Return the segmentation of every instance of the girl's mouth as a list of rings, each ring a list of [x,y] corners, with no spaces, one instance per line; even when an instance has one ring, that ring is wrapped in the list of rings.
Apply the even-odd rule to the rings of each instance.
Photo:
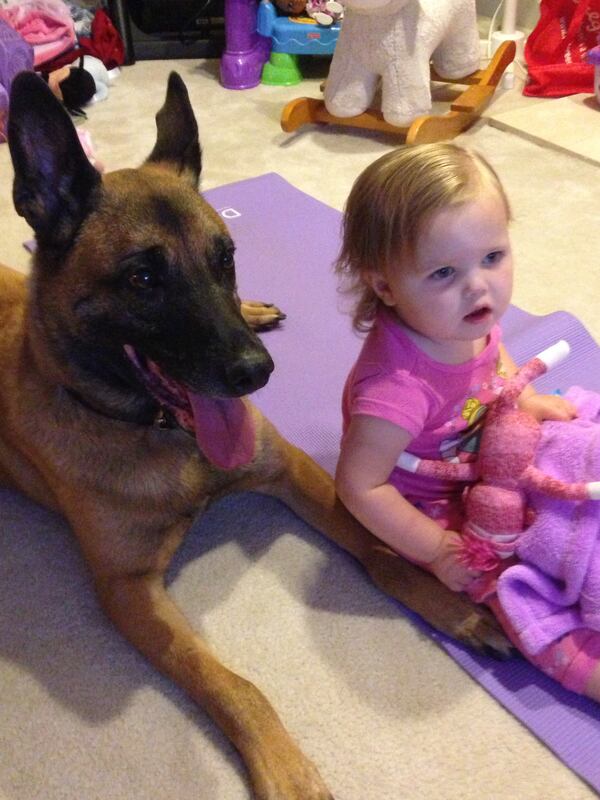
[[[463,318],[465,322],[472,324],[479,324],[488,321],[492,313],[489,307],[485,306],[480,308],[473,311],[468,314]]]

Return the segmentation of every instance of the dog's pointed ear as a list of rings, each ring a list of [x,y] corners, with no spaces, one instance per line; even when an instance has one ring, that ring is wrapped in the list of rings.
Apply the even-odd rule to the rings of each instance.
[[[198,127],[191,105],[187,89],[178,73],[170,72],[165,103],[156,115],[157,139],[155,146],[146,162],[159,163],[176,172],[197,188],[201,170],[201,150],[199,142]]]
[[[44,81],[34,73],[25,71],[17,75],[11,86],[8,126],[8,142],[14,169],[13,201],[18,214],[24,217],[34,230],[39,243],[61,247],[67,245],[72,239],[82,222],[96,204],[101,178],[86,156],[69,115]]]

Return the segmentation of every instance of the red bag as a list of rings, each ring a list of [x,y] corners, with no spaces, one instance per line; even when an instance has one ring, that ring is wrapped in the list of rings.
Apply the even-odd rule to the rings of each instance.
[[[79,42],[81,50],[86,54],[95,56],[101,60],[108,69],[123,65],[124,61],[124,45],[120,36],[107,13],[100,8],[96,11],[92,21],[90,38],[80,37]]]
[[[600,0],[541,0],[540,7],[541,16],[538,23],[526,41],[524,52],[528,70],[528,80],[523,91],[524,95],[555,97],[578,93],[594,93],[594,67],[586,61],[587,51],[598,44],[600,31]]]

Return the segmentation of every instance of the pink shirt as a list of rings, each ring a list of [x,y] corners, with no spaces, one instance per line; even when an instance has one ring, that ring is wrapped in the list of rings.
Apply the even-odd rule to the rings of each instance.
[[[476,456],[482,419],[486,409],[496,398],[506,381],[499,354],[500,328],[495,324],[485,348],[477,357],[460,364],[447,364],[435,361],[420,350],[389,311],[382,310],[367,337],[357,360],[346,381],[342,402],[344,433],[348,427],[351,415],[361,414],[382,418],[402,427],[413,437],[407,451],[425,459],[473,460]],[[419,476],[395,467],[388,480],[412,502],[450,497],[461,492],[464,484]]]

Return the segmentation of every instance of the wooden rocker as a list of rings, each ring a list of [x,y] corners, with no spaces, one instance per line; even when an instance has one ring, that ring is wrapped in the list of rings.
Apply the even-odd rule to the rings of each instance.
[[[405,137],[406,144],[429,143],[453,138],[473,124],[488,105],[507,67],[514,59],[516,51],[515,41],[506,41],[497,49],[488,66],[461,79],[447,79],[431,71],[431,81],[468,86],[450,105],[450,110],[444,114],[431,114],[418,117],[408,126],[395,126],[385,121],[380,110],[370,109],[359,115],[351,117],[337,117],[327,111],[323,99],[304,97],[291,101],[284,107],[281,118],[281,127],[286,132],[292,132],[307,124],[313,123],[330,124],[373,130]]]

